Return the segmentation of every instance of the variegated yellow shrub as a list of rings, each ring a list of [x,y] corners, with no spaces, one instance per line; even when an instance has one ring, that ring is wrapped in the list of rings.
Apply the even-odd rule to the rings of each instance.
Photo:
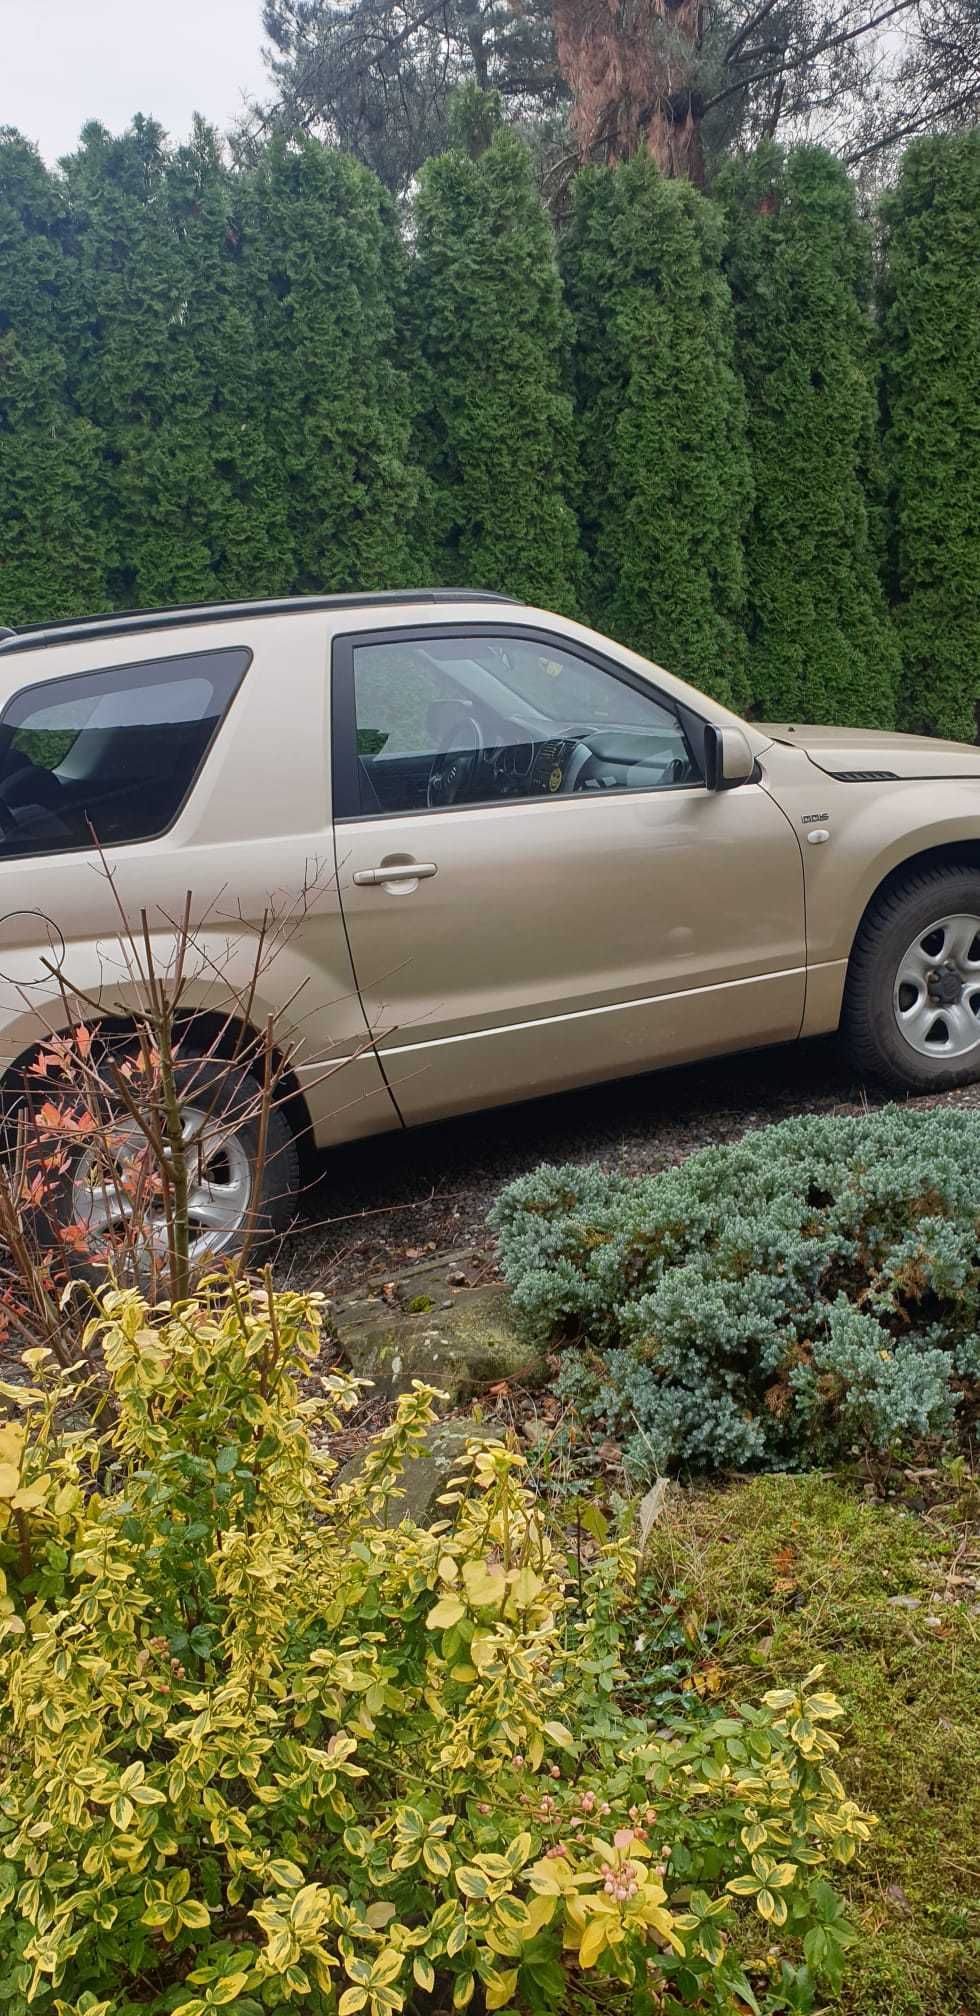
[[[331,1375],[321,1399],[302,1398],[301,1380],[321,1345],[318,1299],[221,1282],[174,1310],[150,1311],[135,1291],[108,1293],[87,1342],[103,1352],[109,1391],[96,1429],[84,1428],[68,1382],[40,1353],[28,1354],[31,1385],[2,1388],[10,1418],[0,1431],[0,2007],[11,2016],[200,2016],[213,2010],[381,2016],[402,2010],[559,2010],[576,1969],[622,1981],[630,2009],[726,2011],[756,2006],[745,1970],[754,1925],[834,1972],[848,1935],[824,1872],[868,1834],[834,1771],[836,1702],[808,1682],[731,1716],[703,1709],[651,1731],[619,1708],[622,1612],[633,1564],[622,1541],[604,1545],[580,1590],[513,1450],[475,1441],[430,1530],[398,1519],[398,1478],[433,1417],[434,1395],[417,1387],[370,1446],[355,1481],[341,1484],[316,1439],[355,1399],[352,1381]]]

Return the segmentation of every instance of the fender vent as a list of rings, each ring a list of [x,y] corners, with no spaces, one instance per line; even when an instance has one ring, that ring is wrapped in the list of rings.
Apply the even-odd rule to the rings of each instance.
[[[847,771],[832,771],[827,773],[837,781],[859,783],[879,781],[900,781],[898,774],[889,770],[849,770]]]

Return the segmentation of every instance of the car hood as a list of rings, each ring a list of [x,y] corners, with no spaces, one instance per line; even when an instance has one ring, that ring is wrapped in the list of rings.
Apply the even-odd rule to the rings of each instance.
[[[891,732],[825,726],[753,723],[753,727],[777,742],[802,749],[813,764],[827,774],[885,772],[904,779],[972,775],[980,776],[980,749],[965,743]]]

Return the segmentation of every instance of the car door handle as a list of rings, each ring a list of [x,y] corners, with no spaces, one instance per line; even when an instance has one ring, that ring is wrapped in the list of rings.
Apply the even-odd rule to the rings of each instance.
[[[358,887],[383,885],[392,882],[429,879],[437,874],[437,864],[429,862],[412,862],[400,861],[354,872],[352,880]]]

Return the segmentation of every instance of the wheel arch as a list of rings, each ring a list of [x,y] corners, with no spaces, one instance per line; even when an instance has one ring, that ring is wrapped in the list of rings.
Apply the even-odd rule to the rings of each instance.
[[[962,838],[939,844],[910,854],[894,865],[880,879],[868,897],[852,935],[847,964],[849,975],[864,927],[871,912],[880,901],[914,875],[942,868],[970,867],[980,871],[980,839]]]

